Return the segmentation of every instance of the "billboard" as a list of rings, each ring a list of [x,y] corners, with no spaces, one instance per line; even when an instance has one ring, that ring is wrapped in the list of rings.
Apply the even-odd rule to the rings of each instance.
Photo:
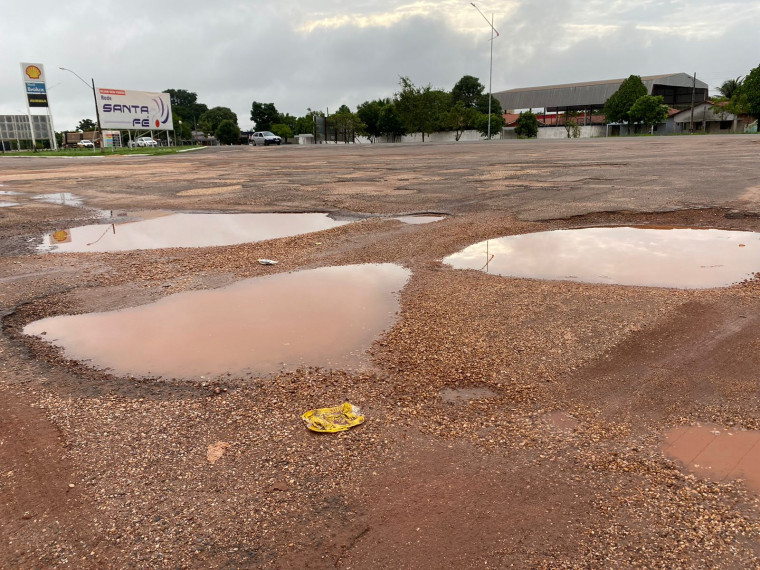
[[[157,93],[116,89],[97,88],[97,103],[102,128],[118,130],[174,130],[171,111],[170,95],[166,93]]]
[[[29,107],[49,107],[48,103],[45,80],[44,67],[42,63],[21,63],[21,68]]]

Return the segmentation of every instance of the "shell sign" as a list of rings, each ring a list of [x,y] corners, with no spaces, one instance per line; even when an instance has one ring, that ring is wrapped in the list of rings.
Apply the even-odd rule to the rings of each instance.
[[[24,72],[28,78],[32,79],[37,80],[41,77],[42,73],[41,69],[35,65],[27,66]]]
[[[45,82],[44,72],[44,68],[43,64],[39,63],[21,63],[21,65],[23,76],[23,80],[26,82]]]

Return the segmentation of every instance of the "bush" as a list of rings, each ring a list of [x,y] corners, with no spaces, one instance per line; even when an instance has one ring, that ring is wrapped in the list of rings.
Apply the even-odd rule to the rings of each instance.
[[[239,144],[241,133],[239,128],[233,121],[226,119],[221,122],[214,133],[218,141],[222,144]]]
[[[533,138],[537,137],[538,129],[538,120],[535,114],[530,111],[525,112],[521,112],[517,120],[517,124],[515,132],[519,138]]]

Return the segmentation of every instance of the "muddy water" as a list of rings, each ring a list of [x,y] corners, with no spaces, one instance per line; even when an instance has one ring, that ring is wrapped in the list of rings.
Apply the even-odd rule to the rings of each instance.
[[[742,479],[750,489],[760,493],[760,432],[737,429],[726,429],[710,424],[690,426],[681,426],[674,428],[667,433],[662,448],[663,452],[670,458],[678,461],[684,465],[686,469],[700,477],[716,481],[722,481]]]
[[[56,193],[52,193],[33,196],[33,199],[44,202],[61,205],[75,206],[79,207],[83,205],[83,201],[80,197],[68,192],[60,192]]]
[[[24,327],[25,334],[36,335],[62,348],[68,357],[87,362],[98,368],[110,368],[120,375],[157,376],[184,378],[227,373],[238,374],[263,374],[306,366],[357,369],[367,366],[366,350],[380,333],[391,326],[399,307],[397,293],[405,284],[410,274],[408,270],[394,264],[374,264],[323,268],[245,280],[217,290],[180,293],[147,305],[112,312],[56,317],[34,322]]]
[[[392,219],[398,220],[404,223],[414,225],[431,223],[445,219],[446,216],[424,215],[409,215],[405,216],[397,216]]]
[[[625,227],[553,231],[505,237],[478,243],[444,259],[445,263],[459,269],[476,269],[504,276],[628,285],[696,289],[727,286],[751,277],[760,270],[760,234],[749,232],[684,229],[653,229]]]
[[[252,214],[224,214],[176,213],[142,220],[109,224],[97,224],[67,229],[62,228],[43,237],[43,242],[37,249],[43,252],[107,252],[178,247],[200,247],[229,245],[280,238],[329,229],[348,223],[352,220],[336,220],[323,213],[303,213],[281,214],[262,213]],[[63,240],[58,238],[65,232],[66,236]]]

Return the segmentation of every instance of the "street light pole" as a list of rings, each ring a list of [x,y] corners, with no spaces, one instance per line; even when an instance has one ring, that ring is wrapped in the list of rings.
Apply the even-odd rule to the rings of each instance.
[[[103,148],[103,134],[100,119],[95,86],[94,82],[94,78],[91,78],[91,85],[86,82],[82,77],[72,70],[63,67],[59,67],[59,69],[69,72],[73,74],[84,83],[87,87],[92,89],[93,96],[95,105],[97,125],[97,131],[100,135],[99,140],[99,145],[102,152]]]
[[[471,4],[481,15],[489,25],[491,29],[490,50],[489,84],[488,115],[488,121],[487,136],[488,140],[491,140],[491,116],[492,94],[492,80],[493,58],[493,51],[494,33],[497,38],[500,34],[494,27],[493,22],[494,16],[492,11],[490,22],[489,20],[478,7],[477,5],[471,2]]]

